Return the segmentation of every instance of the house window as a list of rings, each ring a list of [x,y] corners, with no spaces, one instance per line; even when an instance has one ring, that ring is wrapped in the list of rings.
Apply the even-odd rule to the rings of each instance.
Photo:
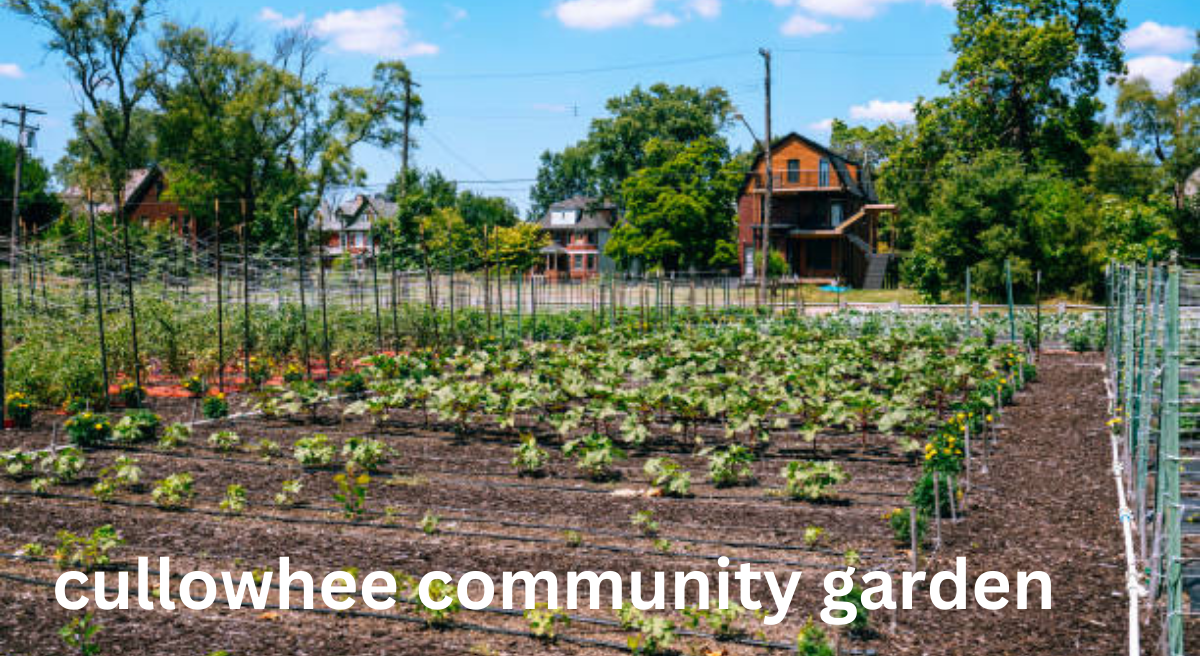
[[[843,222],[843,206],[841,202],[835,202],[837,201],[831,203],[830,208],[830,221],[831,227],[836,228]]]
[[[586,257],[587,265],[587,269],[590,271],[595,269],[595,255],[589,255]]]
[[[787,183],[798,183],[800,175],[800,163],[798,159],[789,159],[787,162]]]
[[[830,179],[829,160],[822,158],[819,164],[819,179],[818,186],[823,187],[829,186]]]
[[[576,254],[573,257],[572,270],[579,270],[583,268],[583,255]]]
[[[363,245],[363,237],[364,237],[362,233],[356,233],[355,238],[355,246],[361,248]]]

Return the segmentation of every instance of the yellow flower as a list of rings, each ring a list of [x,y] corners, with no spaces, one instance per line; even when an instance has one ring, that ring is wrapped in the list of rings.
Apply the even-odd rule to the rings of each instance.
[[[992,423],[993,421],[993,415],[989,414],[987,414],[985,418],[988,423]]]
[[[100,423],[96,423],[93,427],[97,430],[101,430],[102,428],[102,424]]]
[[[925,460],[930,460],[933,458],[934,454],[933,452],[927,452],[925,456]]]
[[[1111,428],[1122,423],[1122,419],[1118,416],[1114,417],[1107,422],[1107,425]]]

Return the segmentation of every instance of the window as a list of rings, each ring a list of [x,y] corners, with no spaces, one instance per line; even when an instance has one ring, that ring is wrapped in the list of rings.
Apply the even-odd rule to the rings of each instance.
[[[572,270],[581,270],[583,267],[583,255],[579,254],[574,254],[573,258]]]
[[[831,227],[836,228],[843,222],[843,206],[841,202],[836,201],[831,203],[830,208],[830,221]]]
[[[363,245],[363,237],[364,237],[363,233],[356,233],[355,238],[355,246],[361,248]]]
[[[787,162],[787,183],[798,183],[800,175],[800,163],[798,159],[789,159]]]
[[[823,187],[829,186],[830,180],[829,160],[822,158],[819,164],[819,179],[818,186]]]

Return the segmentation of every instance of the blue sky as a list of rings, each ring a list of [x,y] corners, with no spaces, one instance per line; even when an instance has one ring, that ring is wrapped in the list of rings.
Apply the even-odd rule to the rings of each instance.
[[[161,5],[164,17],[210,26],[236,21],[248,43],[267,43],[279,26],[306,23],[327,41],[321,62],[335,83],[365,84],[376,60],[402,57],[420,81],[429,121],[417,134],[416,165],[440,170],[466,187],[508,197],[527,208],[529,180],[536,174],[538,155],[545,149],[559,149],[585,136],[590,119],[604,114],[603,101],[638,84],[667,83],[724,87],[757,130],[762,121],[762,65],[756,49],[764,46],[773,49],[774,130],[797,130],[824,141],[831,116],[865,124],[906,119],[914,98],[938,94],[937,76],[953,61],[947,50],[954,17],[948,0],[526,0],[480,2],[428,0],[266,1],[211,0],[194,4],[168,0]],[[49,163],[58,159],[70,134],[69,121],[77,106],[60,59],[43,52],[45,34],[7,13],[0,15],[0,87],[2,102],[24,102],[49,112],[41,119],[36,155]],[[1126,0],[1121,10],[1131,27],[1126,40],[1130,68],[1165,86],[1191,56],[1194,29],[1200,26],[1200,3],[1196,0]],[[365,147],[355,154],[373,186],[387,182],[399,167],[399,155]],[[746,147],[751,138],[736,125],[728,134],[734,145]]]

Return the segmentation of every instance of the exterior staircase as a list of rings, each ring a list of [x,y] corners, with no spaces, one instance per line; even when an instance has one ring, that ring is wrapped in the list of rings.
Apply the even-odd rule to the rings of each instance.
[[[892,261],[893,255],[889,253],[872,253],[868,255],[868,263],[863,283],[862,288],[866,290],[874,290],[883,289],[885,283],[888,270]]]

